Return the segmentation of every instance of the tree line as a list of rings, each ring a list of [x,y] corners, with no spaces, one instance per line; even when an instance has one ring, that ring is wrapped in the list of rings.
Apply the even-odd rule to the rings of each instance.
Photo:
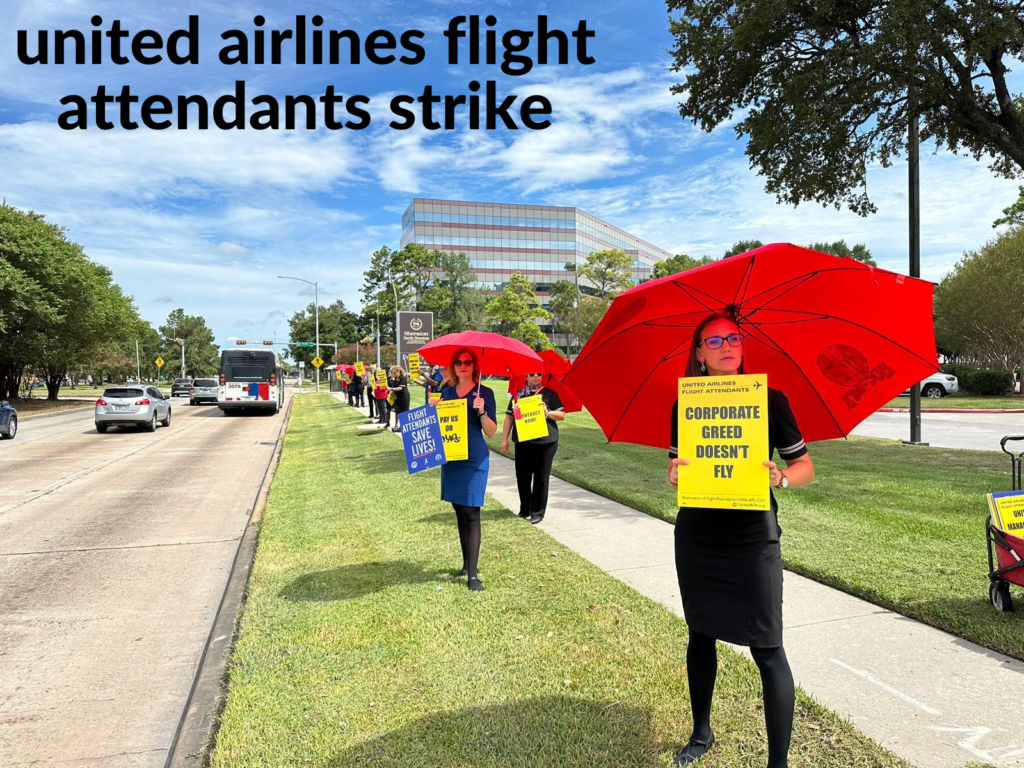
[[[0,204],[0,399],[11,399],[30,391],[34,381],[45,381],[47,397],[55,400],[64,383],[120,381],[136,376],[136,342],[138,342],[142,377],[155,380],[160,376],[154,361],[159,355],[168,362],[164,372],[180,372],[180,338],[185,342],[186,371],[214,375],[219,365],[217,348],[203,318],[187,316],[180,308],[170,313],[167,324],[156,330],[140,316],[133,300],[113,280],[109,269],[89,259],[81,245],[70,240],[65,229],[36,212],[19,210],[5,203]]]

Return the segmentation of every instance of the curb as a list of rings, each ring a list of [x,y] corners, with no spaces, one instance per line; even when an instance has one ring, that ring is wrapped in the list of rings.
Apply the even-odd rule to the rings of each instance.
[[[164,768],[195,768],[208,764],[209,750],[213,746],[218,718],[225,702],[225,680],[227,664],[233,650],[238,622],[244,606],[248,581],[258,541],[263,510],[280,458],[293,400],[289,400],[274,452],[253,502],[245,532],[241,538],[221,600],[198,664],[192,686],[170,746]]]
[[[951,413],[960,414],[964,413],[987,414],[1017,414],[1024,413],[1024,409],[975,409],[963,408],[959,409],[953,408],[944,409],[938,408],[931,408],[927,409],[921,409],[921,413]],[[875,412],[886,413],[909,413],[911,408],[880,408]]]
[[[92,407],[90,403],[82,402],[79,406],[59,410],[51,412],[34,414],[24,414],[18,413],[18,420],[32,419],[36,419],[54,417],[86,408]]]

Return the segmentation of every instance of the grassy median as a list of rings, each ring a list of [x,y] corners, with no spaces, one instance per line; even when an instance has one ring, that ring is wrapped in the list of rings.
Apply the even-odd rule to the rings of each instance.
[[[688,737],[689,721],[684,664],[686,629],[683,621],[513,516],[490,498],[485,506],[481,574],[488,591],[477,595],[447,575],[462,563],[451,508],[439,501],[439,473],[408,476],[397,435],[354,428],[366,419],[328,396],[296,398],[279,468],[268,500],[238,640],[229,669],[228,695],[211,761],[214,766],[401,766],[485,768],[503,766],[666,766]],[[714,720],[718,743],[704,766],[763,766],[766,756],[757,670],[743,658],[724,650]],[[801,694],[794,739],[792,766],[907,766]]]
[[[1019,395],[999,396],[986,396],[959,393],[940,398],[922,398],[922,409],[956,409],[961,410],[984,409],[1007,410],[1024,409],[1024,396]],[[900,396],[888,402],[884,407],[891,408],[910,408],[910,396]]]
[[[998,613],[989,602],[984,527],[987,510],[984,494],[1010,488],[1009,458],[1001,452],[908,447],[891,440],[855,437],[811,444],[810,451],[816,467],[816,481],[811,486],[779,493],[783,558],[788,569],[1014,657],[1024,659],[1024,613]],[[667,451],[625,444],[609,444],[590,414],[576,412],[563,423],[553,475],[662,519],[674,521],[677,509],[673,490],[666,485]],[[1019,604],[1024,601],[1021,590],[1013,590]]]

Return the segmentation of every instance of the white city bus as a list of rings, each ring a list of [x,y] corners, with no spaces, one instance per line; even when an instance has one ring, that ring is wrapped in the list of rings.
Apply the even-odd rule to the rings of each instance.
[[[240,347],[222,351],[218,393],[218,408],[226,414],[241,413],[254,410],[277,413],[284,404],[284,373],[279,356],[271,350]]]

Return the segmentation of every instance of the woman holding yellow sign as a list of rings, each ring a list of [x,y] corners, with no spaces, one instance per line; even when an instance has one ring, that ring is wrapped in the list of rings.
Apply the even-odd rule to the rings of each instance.
[[[786,768],[794,713],[794,682],[782,643],[782,570],[777,505],[772,494],[769,512],[680,506],[675,529],[676,566],[686,621],[690,630],[686,664],[694,725],[688,745],[675,759],[676,766],[690,765],[700,759],[715,743],[710,721],[713,692],[717,671],[716,640],[750,647],[762,679],[768,742],[768,768]],[[767,399],[768,443],[768,481],[773,490],[808,485],[814,478],[814,467],[785,394],[769,387]],[[731,315],[712,315],[699,324],[694,331],[686,372],[687,377],[743,375],[743,335]],[[695,456],[678,457],[678,400],[672,411],[672,435],[668,481],[674,487],[687,481],[685,468]],[[784,472],[771,458],[776,449],[786,464]],[[732,430],[736,427],[708,424],[703,430]]]
[[[441,401],[465,400],[467,425],[464,433],[468,442],[468,459],[456,461],[450,460],[441,467],[441,499],[452,504],[456,516],[463,559],[462,569],[454,575],[468,577],[467,586],[472,591],[484,591],[478,573],[478,563],[481,540],[481,509],[484,503],[489,466],[489,449],[485,439],[493,436],[497,430],[495,397],[491,389],[480,384],[480,367],[477,354],[470,349],[460,349],[453,354],[449,370],[456,383],[445,388],[441,395]]]
[[[544,519],[548,495],[548,487],[553,460],[558,446],[558,422],[564,420],[565,412],[560,398],[554,390],[542,386],[543,372],[527,373],[527,386],[517,392],[515,398],[509,401],[504,421],[501,448],[503,453],[508,453],[510,436],[516,445],[515,466],[520,505],[518,516],[536,525]],[[520,425],[523,421],[520,405],[520,400],[540,397],[542,431],[537,436],[532,438],[520,435]]]

